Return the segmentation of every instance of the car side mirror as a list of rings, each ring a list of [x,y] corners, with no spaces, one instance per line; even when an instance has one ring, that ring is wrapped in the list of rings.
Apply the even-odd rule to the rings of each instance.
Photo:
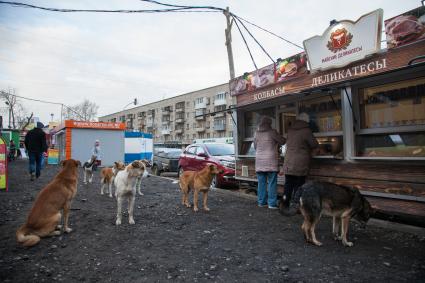
[[[201,152],[197,154],[197,156],[202,157],[207,157],[206,153],[203,153]]]

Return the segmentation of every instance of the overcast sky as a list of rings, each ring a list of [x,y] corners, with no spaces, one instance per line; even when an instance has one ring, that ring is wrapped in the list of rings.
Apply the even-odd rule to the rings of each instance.
[[[136,97],[143,104],[228,82],[229,74],[224,32],[226,22],[223,13],[104,14],[96,13],[59,13],[0,5],[0,90],[15,89],[18,95],[73,105],[88,99],[100,105],[98,116],[120,111]],[[304,39],[323,33],[332,19],[345,19],[356,20],[361,15],[382,7],[386,19],[420,6],[420,0],[370,0],[366,1],[314,0],[303,1],[285,0],[237,0],[193,1],[161,0],[166,3],[186,5],[210,5],[224,8],[228,5],[232,12],[300,45]],[[135,0],[81,1],[69,0],[51,1],[20,1],[28,4],[58,8],[91,9],[155,9],[163,7]],[[285,58],[302,50],[248,25],[248,27],[273,58]],[[252,62],[235,25],[232,30],[235,67],[237,76],[254,69]],[[60,119],[60,106],[23,101],[25,108],[44,122],[50,121],[52,112],[55,120]],[[270,64],[270,60],[250,39],[249,43],[258,67]],[[0,109],[5,117],[6,105],[1,104]]]

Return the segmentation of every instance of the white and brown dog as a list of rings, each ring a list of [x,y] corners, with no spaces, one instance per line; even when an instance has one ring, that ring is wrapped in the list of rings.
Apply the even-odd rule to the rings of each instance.
[[[106,193],[109,193],[109,197],[113,198],[112,197],[112,185],[114,181],[114,179],[118,172],[125,169],[125,164],[119,161],[118,162],[114,162],[114,163],[113,167],[103,168],[100,173],[101,179],[101,196],[102,194],[103,196],[105,187],[108,186]]]
[[[87,184],[87,178],[89,183],[92,183],[93,174],[94,170],[95,170],[97,157],[94,155],[92,155],[92,157],[82,165],[84,172],[84,178],[83,183],[86,184]]]
[[[128,204],[129,224],[135,224],[134,218],[133,216],[135,199],[136,195],[136,184],[138,177],[142,176],[147,173],[146,166],[142,161],[137,160],[126,166],[124,170],[118,172],[114,180],[116,188],[115,194],[117,198],[117,214],[116,225],[120,225],[122,218],[122,206],[124,199],[128,199]]]

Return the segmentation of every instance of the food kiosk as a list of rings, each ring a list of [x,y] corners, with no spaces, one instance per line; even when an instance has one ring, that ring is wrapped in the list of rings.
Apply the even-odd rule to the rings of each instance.
[[[268,115],[273,121],[273,126],[281,135],[286,135],[288,129],[298,113],[304,112],[310,115],[310,125],[319,143],[320,150],[314,157],[308,178],[326,181],[358,188],[377,209],[376,217],[384,217],[425,227],[425,28],[424,24],[425,7],[421,7],[385,21],[387,48],[381,50],[382,10],[377,10],[361,17],[356,21],[341,21],[332,23],[321,36],[316,36],[304,41],[305,52],[283,60],[279,59],[276,63],[232,80],[230,84],[231,94],[236,97],[235,118],[237,125],[234,132],[236,151],[236,178],[241,181],[256,182],[255,163],[254,134],[261,115]],[[400,27],[406,19],[415,23],[400,37]],[[283,191],[284,175],[278,178],[279,192]],[[282,153],[280,164],[284,158]]]

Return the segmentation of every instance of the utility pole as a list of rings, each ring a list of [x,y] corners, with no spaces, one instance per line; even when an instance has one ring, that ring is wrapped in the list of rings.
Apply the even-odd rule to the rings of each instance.
[[[235,74],[233,56],[232,48],[231,41],[232,43],[231,32],[231,28],[233,23],[233,19],[231,22],[230,16],[229,7],[226,7],[226,10],[223,12],[226,17],[227,26],[225,30],[225,37],[226,39],[225,44],[227,48],[228,58],[229,65],[230,77],[231,80],[235,78]]]

